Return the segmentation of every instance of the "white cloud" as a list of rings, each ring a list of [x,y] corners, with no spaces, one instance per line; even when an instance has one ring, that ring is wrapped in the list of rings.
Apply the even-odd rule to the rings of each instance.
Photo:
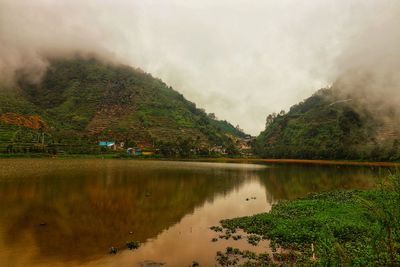
[[[338,62],[358,32],[363,31],[366,23],[386,14],[394,4],[394,0],[203,0],[160,0],[122,1],[90,0],[86,1],[72,0],[38,0],[34,1],[12,0],[3,0],[0,4],[0,73],[6,73],[29,62],[44,64],[43,55],[54,54],[69,54],[76,51],[100,53],[106,57],[141,68],[161,78],[199,106],[234,124],[238,124],[248,132],[256,134],[263,129],[266,114],[286,108],[307,97],[314,91],[335,81],[342,67]],[[382,13],[376,15],[378,9]]]

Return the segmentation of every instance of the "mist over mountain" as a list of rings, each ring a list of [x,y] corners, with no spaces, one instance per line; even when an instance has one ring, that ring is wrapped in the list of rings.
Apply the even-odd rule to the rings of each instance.
[[[394,161],[400,159],[400,130],[398,126],[400,122],[400,118],[394,110],[386,106],[373,108],[358,100],[356,95],[347,94],[344,99],[343,91],[336,87],[322,89],[303,101],[291,107],[288,113],[271,114],[267,117],[266,128],[257,138],[254,147],[255,152],[262,157],[279,158],[320,159],[339,159],[385,161]]]
[[[35,1],[3,0],[0,4],[0,71],[1,83],[12,84],[17,73],[22,73],[33,82],[40,82],[52,58],[95,57],[105,62],[120,63],[139,68],[162,79],[184,95],[220,118],[229,120],[256,135],[262,128],[266,114],[289,107],[307,97],[320,88],[329,86],[339,81],[344,92],[358,90],[362,96],[370,96],[366,101],[389,95],[392,103],[386,103],[388,99],[380,99],[383,104],[397,105],[399,34],[399,2],[395,0],[329,0],[325,1],[313,0],[302,1],[284,0],[257,1],[246,2],[235,0],[189,2],[181,0],[155,1],[120,1],[39,0]],[[371,81],[359,86],[367,75]]]
[[[400,23],[400,2],[383,1],[386,5],[379,6],[376,11],[376,15],[365,21],[363,28],[360,32],[352,37],[351,41],[346,49],[339,58],[337,63],[340,70],[338,77],[332,86],[342,93],[343,97],[353,97],[355,105],[361,106],[376,114],[376,120],[380,117],[385,117],[384,113],[388,111],[394,112],[396,116],[400,115],[400,30],[398,26]]]
[[[220,152],[226,150],[236,154],[236,139],[242,138],[246,135],[226,121],[218,121],[214,115],[205,112],[162,81],[141,70],[122,65],[107,64],[95,59],[76,58],[68,60],[60,59],[52,59],[40,82],[33,82],[22,73],[18,74],[15,87],[0,89],[0,149],[10,153],[43,150],[55,153],[61,152],[80,153],[98,153],[100,148],[97,144],[101,141],[111,141],[118,145],[122,151],[129,147],[138,147],[160,152],[163,156],[187,156],[194,151],[208,155],[211,149],[216,149]]]

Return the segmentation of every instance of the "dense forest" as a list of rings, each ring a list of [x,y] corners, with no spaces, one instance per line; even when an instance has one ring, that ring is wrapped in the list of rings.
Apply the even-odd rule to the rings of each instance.
[[[143,149],[156,150],[161,154],[168,156],[186,156],[192,153],[207,155],[214,151],[232,154],[237,153],[236,138],[242,138],[246,135],[227,122],[217,120],[213,114],[208,114],[202,109],[197,108],[195,104],[187,100],[179,93],[162,81],[140,70],[125,66],[105,64],[95,59],[86,59],[77,58],[67,60],[53,59],[40,84],[32,83],[20,72],[16,85],[12,88],[1,88],[0,93],[0,130],[1,152],[7,153],[45,151],[53,153],[100,153],[101,148],[96,144],[100,141],[113,141],[125,148],[139,146]]]
[[[391,110],[381,111],[377,114],[364,106],[358,104],[354,98],[344,97],[334,88],[320,90],[304,101],[291,107],[288,113],[282,112],[275,114],[268,115],[266,122],[266,129],[257,137],[254,147],[255,153],[263,157],[280,158],[321,159],[341,159],[387,161],[400,160],[400,137],[396,115]]]
[[[53,59],[40,83],[31,83],[23,73],[18,73],[18,79],[14,86],[0,89],[0,153],[18,153],[43,152],[55,154],[62,153],[97,153],[107,152],[106,148],[98,146],[98,141],[114,141],[121,152],[128,147],[139,147],[143,150],[154,151],[163,156],[183,156],[238,155],[241,143],[246,137],[245,133],[228,122],[217,120],[214,114],[208,114],[162,81],[140,70],[125,66],[106,64],[95,59],[74,58],[69,60]],[[254,154],[261,157],[280,158],[372,160],[379,161],[395,161],[400,159],[400,136],[398,116],[390,110],[376,112],[362,105],[350,96],[344,97],[334,88],[320,90],[307,99],[291,107],[287,114],[283,111],[268,115],[266,122],[266,128],[257,138],[253,145]]]

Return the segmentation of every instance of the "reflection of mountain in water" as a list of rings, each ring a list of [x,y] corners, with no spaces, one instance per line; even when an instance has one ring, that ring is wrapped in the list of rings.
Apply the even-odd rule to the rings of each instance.
[[[313,165],[287,164],[282,164],[268,169],[260,174],[260,182],[265,185],[267,191],[268,201],[271,203],[280,199],[292,199],[304,196],[309,193],[342,189],[360,189],[373,187],[376,182],[377,178],[388,173],[387,168],[352,166]]]
[[[84,262],[104,256],[111,246],[123,247],[127,240],[143,241],[157,237],[161,232],[179,222],[184,216],[193,212],[195,208],[240,188],[245,180],[257,178],[265,187],[268,202],[273,202],[279,199],[290,199],[303,196],[309,192],[331,190],[343,188],[365,188],[373,185],[380,169],[361,167],[302,165],[276,165],[266,169],[258,165],[139,161],[97,160],[0,160],[0,210],[0,251],[7,251],[1,247],[4,243],[11,251],[20,251],[22,246],[36,255],[39,261],[54,259],[58,261],[80,261]]]
[[[0,216],[0,228],[6,227],[7,236],[5,242],[7,246],[22,246],[26,236],[31,235],[38,249],[39,256],[59,258],[64,261],[70,260],[83,261],[104,255],[111,246],[123,246],[127,240],[145,240],[156,237],[159,233],[178,222],[184,216],[206,201],[212,201],[216,196],[227,193],[242,184],[251,168],[232,168],[226,165],[210,164],[204,166],[188,163],[109,161],[87,161],[44,163],[42,167],[36,162],[22,166],[4,182],[0,181],[0,208],[5,216]]]

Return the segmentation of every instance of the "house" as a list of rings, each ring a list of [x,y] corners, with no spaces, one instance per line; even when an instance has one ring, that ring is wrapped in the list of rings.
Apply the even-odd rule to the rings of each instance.
[[[99,141],[98,145],[101,146],[108,146],[106,147],[110,146],[115,145],[115,142],[113,141]]]
[[[221,146],[216,146],[216,145],[212,147],[209,150],[210,152],[215,153],[226,154],[226,149],[225,149]]]
[[[126,150],[129,155],[139,156],[142,155],[142,150],[138,147],[131,148],[131,147]]]
[[[116,143],[113,141],[99,141],[98,144],[99,146],[104,147],[105,147],[115,150],[117,149]]]

